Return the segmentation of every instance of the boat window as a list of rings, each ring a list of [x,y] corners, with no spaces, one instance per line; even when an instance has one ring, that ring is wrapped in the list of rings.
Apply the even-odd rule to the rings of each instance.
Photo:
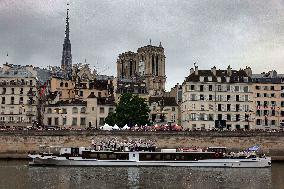
[[[169,154],[165,154],[164,159],[167,160],[171,160],[171,155]]]
[[[146,154],[146,158],[147,160],[151,160],[152,158],[151,159],[151,154]]]
[[[161,159],[161,154],[156,154],[154,157],[155,160],[161,160],[162,158]]]
[[[90,156],[90,158],[95,159],[99,158],[98,157],[98,154],[96,153],[91,153]]]
[[[108,159],[117,159],[117,155],[115,154],[110,154]]]
[[[133,154],[133,157],[135,157],[135,154]]]
[[[117,154],[117,159],[122,160],[128,160],[129,159],[128,154],[124,153],[121,153]]]
[[[100,155],[99,153],[99,159],[107,159],[107,155],[105,153],[101,153]]]

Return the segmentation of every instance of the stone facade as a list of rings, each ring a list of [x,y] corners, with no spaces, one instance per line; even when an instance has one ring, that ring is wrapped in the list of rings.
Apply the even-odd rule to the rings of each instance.
[[[122,94],[126,93],[130,93],[136,95],[137,95],[141,98],[147,99],[145,100],[148,101],[149,95],[149,94],[147,90],[146,83],[142,81],[138,81],[126,79],[122,79],[120,80],[116,78],[113,80],[114,92],[115,102],[118,102],[121,95]]]
[[[50,80],[50,91],[53,92],[57,91],[59,94],[59,99],[62,100],[66,100],[75,98],[75,92],[74,90],[75,82],[74,82],[71,80],[66,80],[62,78],[54,77],[53,76]]]
[[[254,123],[257,129],[280,129],[284,122],[284,79],[283,75],[279,75],[276,71],[269,71],[271,72],[260,74],[254,74],[253,77],[253,87],[252,85],[253,92],[255,111],[255,118]]]
[[[114,101],[113,88],[113,77],[104,77],[106,76],[99,77],[96,75],[96,71],[91,71],[88,65],[79,63],[81,64],[73,64],[72,80],[67,80],[61,77],[52,77],[50,81],[50,93],[58,96],[58,100],[49,101],[45,106],[45,112],[44,125],[79,128],[92,127],[97,127],[104,124],[104,121],[110,111],[113,111],[115,107]],[[55,109],[64,110],[64,114],[52,111]],[[79,113],[74,113],[73,109],[77,111]],[[78,110],[82,110],[83,108],[83,112]],[[59,118],[62,121],[58,121]],[[49,110],[49,113],[46,112]]]
[[[161,125],[162,124],[171,124],[173,125],[178,124],[179,120],[178,119],[178,105],[176,102],[174,97],[150,97],[149,100],[150,113],[149,116],[150,121],[153,125],[157,124]]]
[[[45,110],[44,125],[49,126],[57,126],[61,128],[73,128],[75,129],[91,127],[97,128],[105,123],[103,122],[107,116],[109,112],[114,112],[115,108],[113,101],[106,98],[98,98],[92,93],[87,99],[83,100],[76,99],[63,101],[59,101],[54,104],[50,104],[45,106]]]
[[[254,121],[254,114],[253,97],[251,76],[252,74],[250,67],[240,71],[232,70],[229,66],[227,70],[216,70],[216,66],[209,70],[199,70],[196,65],[194,70],[192,67],[190,70],[190,74],[186,79],[182,85],[182,96],[181,111],[182,127],[195,130],[209,130],[222,127],[229,130],[248,129],[254,128],[253,119]]]
[[[55,104],[50,105],[46,105],[45,108],[44,125],[51,126],[57,126],[62,128],[65,127],[70,127],[77,128],[81,127],[85,128],[87,123],[86,118],[86,109],[87,103],[83,101],[79,101],[73,100],[75,101],[59,101]]]
[[[166,79],[165,70],[165,60],[164,49],[160,43],[159,47],[149,45],[139,48],[136,53],[132,52],[127,52],[120,54],[117,60],[117,79],[123,81],[123,79],[131,80],[135,80],[136,82],[140,81],[145,83],[150,96],[157,96],[162,95],[165,91],[165,83]]]
[[[178,104],[178,108],[177,117],[178,115],[177,122],[178,120],[177,124],[180,125],[181,125],[181,111],[182,95],[182,84],[181,86],[178,82],[174,87],[172,87],[170,91],[165,93],[165,96],[168,97],[174,97],[176,101],[176,103]]]
[[[41,84],[38,79],[38,75],[39,68],[35,68],[31,66],[22,66],[5,63],[0,71],[0,98],[1,102],[0,113],[0,122],[5,125],[19,126],[32,125],[37,120],[38,110],[37,112],[38,99],[42,92],[40,88]]]

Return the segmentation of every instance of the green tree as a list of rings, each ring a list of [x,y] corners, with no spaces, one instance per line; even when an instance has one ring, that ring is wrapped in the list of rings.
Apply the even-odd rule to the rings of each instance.
[[[133,95],[129,93],[127,93],[121,95],[118,104],[116,105],[116,109],[115,113],[110,113],[105,120],[106,124],[112,125],[116,124],[121,127],[123,127],[126,123],[129,127],[136,125],[134,124],[143,125],[148,124],[148,118],[150,110],[145,100],[146,99],[141,98],[137,95]]]
[[[112,112],[111,111],[105,119],[105,123],[106,123],[113,126],[115,123],[116,125],[116,114]]]

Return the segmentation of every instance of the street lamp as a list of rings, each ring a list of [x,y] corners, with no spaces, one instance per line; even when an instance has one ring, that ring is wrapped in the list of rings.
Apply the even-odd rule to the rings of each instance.
[[[164,107],[164,97],[162,97],[162,99],[160,101],[160,113],[161,111],[160,118],[160,122],[162,122],[163,121],[164,123],[164,109],[163,111]]]
[[[279,129],[281,127],[280,120],[280,107],[276,108],[278,109],[278,121]]]
[[[54,109],[55,113],[60,114],[60,115],[62,122],[62,126],[63,124],[63,117],[62,113],[63,115],[63,110],[60,108],[56,108]],[[62,127],[59,120],[58,121],[58,122],[60,130],[62,130]]]

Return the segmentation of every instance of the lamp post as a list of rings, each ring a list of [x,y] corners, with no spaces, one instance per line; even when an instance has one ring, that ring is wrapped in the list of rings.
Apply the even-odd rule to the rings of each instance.
[[[249,120],[251,116],[251,114],[245,114],[245,118],[247,122],[248,126],[248,131],[250,128],[250,120]]]
[[[60,114],[60,115],[62,122],[62,126],[63,124],[63,118],[62,111],[64,111],[60,108],[56,108],[54,111],[56,112],[54,113]],[[60,120],[58,120],[58,122],[60,130],[62,130],[61,123],[60,125]],[[58,117],[58,119],[59,119],[59,118]]]
[[[162,122],[163,121],[164,123],[164,98],[162,95],[162,99],[160,101],[160,122]]]
[[[59,113],[62,121],[62,124],[60,124],[59,125],[61,131],[62,129],[63,123],[63,110],[61,109],[59,109]],[[60,121],[58,122],[60,123]]]
[[[279,129],[281,127],[280,120],[280,107],[276,108],[278,109],[278,121]]]

